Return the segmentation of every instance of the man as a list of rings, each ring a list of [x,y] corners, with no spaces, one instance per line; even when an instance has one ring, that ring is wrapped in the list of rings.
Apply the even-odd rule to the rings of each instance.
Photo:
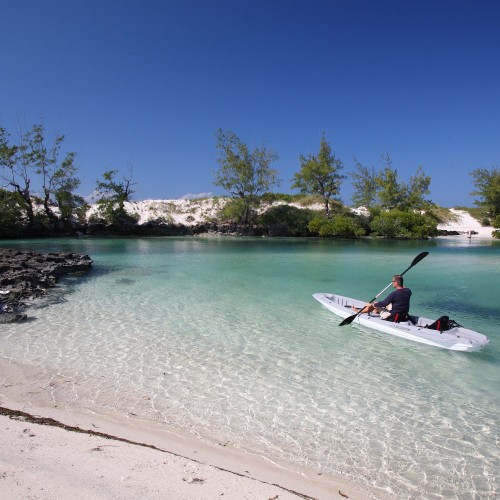
[[[395,275],[392,279],[392,286],[396,289],[383,300],[379,302],[368,303],[361,311],[353,307],[354,312],[368,313],[374,311],[379,314],[382,308],[387,308],[391,305],[390,315],[384,319],[388,321],[396,322],[407,321],[410,307],[410,298],[412,293],[410,289],[403,286],[403,277],[400,275]]]

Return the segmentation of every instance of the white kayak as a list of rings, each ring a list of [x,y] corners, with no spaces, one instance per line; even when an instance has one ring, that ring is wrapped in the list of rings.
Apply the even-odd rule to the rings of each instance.
[[[384,320],[374,313],[360,314],[353,320],[352,324],[359,324],[392,335],[425,344],[446,349],[458,351],[479,351],[490,342],[489,338],[482,334],[459,326],[442,332],[425,327],[432,324],[435,320],[416,316],[410,316],[411,321],[396,323]],[[355,314],[351,307],[362,308],[365,302],[343,296],[327,293],[317,293],[312,296],[329,310],[343,319]]]

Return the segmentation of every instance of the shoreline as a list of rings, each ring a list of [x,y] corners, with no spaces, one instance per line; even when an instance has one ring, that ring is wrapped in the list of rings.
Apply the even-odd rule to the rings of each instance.
[[[277,498],[281,499],[304,498],[325,499],[360,498],[387,498],[384,492],[365,488],[341,477],[335,477],[277,462],[256,454],[231,447],[229,443],[217,443],[171,428],[167,424],[111,413],[106,415],[94,413],[92,409],[65,407],[65,401],[45,401],[48,392],[37,376],[36,367],[22,366],[0,357],[0,419],[3,423],[1,432],[3,445],[0,454],[0,491],[9,492],[12,498],[41,493],[45,496],[80,497],[83,483],[96,489],[103,483],[103,478],[112,473],[105,482],[112,483],[120,476],[129,478],[118,483],[125,489],[119,495],[141,494],[149,498],[165,498],[167,494],[174,498],[215,498],[222,495],[226,498]],[[85,471],[91,456],[94,470],[85,472],[80,481],[72,482],[75,471]],[[151,474],[158,477],[154,484],[149,483]],[[111,449],[112,453],[89,453]],[[52,476],[55,461],[58,473]],[[147,482],[148,491],[140,491]]]

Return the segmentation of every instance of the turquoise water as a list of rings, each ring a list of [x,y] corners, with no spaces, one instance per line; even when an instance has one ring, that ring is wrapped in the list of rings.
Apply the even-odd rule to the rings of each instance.
[[[224,443],[327,473],[341,474],[362,485],[372,485],[400,498],[492,498],[498,496],[500,461],[500,243],[485,240],[445,239],[429,242],[335,241],[312,239],[181,238],[135,239],[86,239],[3,241],[1,246],[30,248],[37,251],[70,251],[89,254],[94,260],[93,270],[86,277],[65,279],[51,295],[51,306],[30,309],[31,322],[0,326],[1,357],[39,366],[52,387],[51,398],[68,406],[118,412],[158,421],[219,443]],[[404,271],[422,250],[431,253],[405,275],[405,284],[413,289],[412,312],[431,318],[446,314],[463,325],[488,335],[492,342],[480,353],[454,353],[351,326],[338,327],[340,320],[311,298],[314,292],[333,292],[369,301],[389,283],[392,275]]]

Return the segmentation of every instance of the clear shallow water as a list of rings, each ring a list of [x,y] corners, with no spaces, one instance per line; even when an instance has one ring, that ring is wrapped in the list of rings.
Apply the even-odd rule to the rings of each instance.
[[[329,241],[301,239],[160,238],[156,239],[108,239],[4,241],[1,246],[28,247],[38,251],[66,250],[90,254],[94,261],[93,271],[83,278],[66,279],[51,306],[30,310],[35,321],[0,327],[1,356],[41,367],[51,376],[52,397],[71,406],[133,414],[158,421],[220,443],[227,443],[327,473],[339,473],[404,498],[492,498],[498,495],[500,462],[500,243],[445,239],[432,242]],[[412,312],[432,318],[447,313],[459,323],[488,335],[492,342],[481,353],[454,353],[390,337],[353,326],[338,327],[339,319],[318,304],[311,296],[313,292],[333,292],[369,300],[388,284],[392,275],[405,270],[419,252],[427,250],[431,254],[405,275],[407,285],[413,289]]]

